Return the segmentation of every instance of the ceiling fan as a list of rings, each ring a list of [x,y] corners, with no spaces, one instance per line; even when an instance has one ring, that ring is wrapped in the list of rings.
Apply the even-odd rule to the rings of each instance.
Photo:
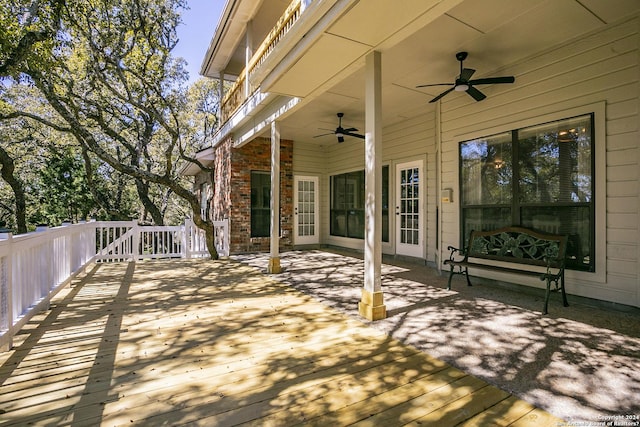
[[[416,86],[417,88],[443,85],[452,86],[431,100],[430,103],[436,102],[441,98],[453,91],[464,91],[477,101],[480,101],[486,98],[486,95],[473,86],[484,84],[492,84],[515,83],[515,77],[513,76],[480,78],[472,80],[469,80],[476,70],[468,68],[463,68],[463,61],[467,58],[468,53],[463,51],[456,54],[456,58],[460,63],[460,73],[453,83],[428,84]]]
[[[344,113],[337,113],[337,116],[339,119],[338,127],[333,131],[330,129],[319,128],[323,130],[328,130],[332,132],[323,134],[315,135],[314,138],[320,137],[333,134],[337,136],[338,143],[344,142],[344,136],[349,136],[359,138],[364,140],[365,136],[360,134],[353,133],[359,129],[351,127],[346,129],[342,127],[342,118],[344,115]]]

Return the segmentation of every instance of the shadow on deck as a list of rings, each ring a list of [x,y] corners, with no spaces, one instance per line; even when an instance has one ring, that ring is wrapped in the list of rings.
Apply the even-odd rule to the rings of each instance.
[[[541,314],[545,291],[524,286],[502,286],[475,280],[476,285],[468,288],[462,276],[455,277],[451,292],[446,289],[447,275],[440,276],[437,271],[424,265],[385,258],[382,268],[382,284],[388,317],[370,326],[482,379],[565,420],[573,420],[576,424],[600,423],[618,416],[640,417],[640,332],[640,309],[620,306],[620,311],[594,301],[569,295],[569,307],[563,308],[559,294],[552,294],[547,317]],[[359,318],[357,306],[364,275],[361,254],[342,251],[293,251],[282,254],[281,264],[286,271],[277,278],[354,318]],[[234,257],[261,270],[267,265],[267,254]]]
[[[441,344],[458,353],[465,348],[451,332],[462,333],[496,312],[495,301],[484,302],[485,317],[465,320],[444,308],[463,309],[460,297],[435,285],[420,291],[422,299],[440,299],[442,306],[421,306],[410,298],[389,309],[398,311],[384,321],[371,326],[317,301],[326,296],[313,297],[286,284],[288,275],[321,274],[306,285],[334,276],[343,286],[345,307],[358,301],[360,284],[355,274],[359,260],[342,256],[336,259],[317,253],[329,271],[319,271],[310,264],[307,272],[293,274],[292,263],[285,275],[267,276],[248,265],[233,261],[178,260],[97,265],[55,298],[49,310],[36,316],[15,338],[15,349],[0,355],[0,425],[240,425],[400,425],[404,424],[439,425],[558,425],[559,419],[476,377],[386,335],[385,330],[420,348]],[[628,365],[638,341],[609,332],[598,345],[602,358],[615,358],[617,364]],[[479,365],[484,369],[508,359],[512,368],[500,367],[493,375],[515,374],[536,360],[518,361],[499,352]],[[536,314],[515,306],[506,312],[530,322]],[[542,336],[527,338],[533,351],[548,341],[548,327]],[[517,347],[525,342],[513,334],[493,337]],[[424,334],[437,336],[436,328],[450,331],[431,344],[424,341]],[[345,262],[354,269],[347,275],[335,262]],[[560,372],[548,381],[561,380],[572,372]],[[439,311],[425,317],[418,310]],[[574,348],[585,346],[576,336]],[[396,293],[403,295],[400,278]],[[570,328],[573,335],[586,332]],[[628,405],[628,400],[617,401],[618,405]],[[612,345],[616,354],[605,352]],[[302,257],[312,264],[313,256]],[[543,362],[553,366],[553,358]]]

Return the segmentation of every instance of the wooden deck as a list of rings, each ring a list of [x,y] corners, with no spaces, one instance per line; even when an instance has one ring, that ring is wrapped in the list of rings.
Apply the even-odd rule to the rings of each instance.
[[[231,261],[180,260],[97,265],[57,296],[49,311],[35,317],[15,340],[14,350],[0,354],[0,425],[71,425],[75,426],[116,425],[245,425],[276,426],[300,424],[325,426],[470,425],[558,426],[561,420],[428,355],[377,332],[356,319],[349,318],[247,266]]]

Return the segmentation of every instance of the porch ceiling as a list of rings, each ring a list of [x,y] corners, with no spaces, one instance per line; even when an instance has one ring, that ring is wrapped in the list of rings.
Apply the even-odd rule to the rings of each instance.
[[[300,108],[281,121],[282,138],[330,144],[337,143],[332,136],[314,139],[320,128],[334,129],[337,124],[336,112],[345,112],[344,124],[364,130],[364,57],[373,49],[382,51],[383,77],[383,127],[424,113],[434,107],[428,101],[442,91],[443,87],[415,88],[419,84],[449,82],[454,80],[459,71],[455,53],[462,50],[470,52],[464,66],[478,70],[474,77],[500,75],[501,69],[520,60],[638,12],[640,4],[637,0],[488,0],[451,0],[435,1],[417,0],[403,2],[403,10],[397,3],[384,0],[359,0],[340,15],[300,57],[293,61],[280,78],[264,89],[270,92],[304,98]],[[456,102],[475,102],[464,94],[452,94]],[[483,91],[490,96],[493,91],[504,91],[510,88],[484,86]]]

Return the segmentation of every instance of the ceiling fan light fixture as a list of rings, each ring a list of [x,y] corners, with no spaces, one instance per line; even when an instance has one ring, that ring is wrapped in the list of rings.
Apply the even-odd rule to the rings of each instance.
[[[450,87],[429,101],[431,103],[436,102],[446,95],[454,91],[459,92],[465,92],[476,101],[481,101],[487,97],[475,87],[477,85],[496,84],[515,83],[515,76],[492,77],[472,79],[476,69],[464,68],[463,61],[467,58],[468,52],[458,52],[455,57],[460,63],[460,73],[453,83],[442,83],[426,84],[415,86],[418,88],[434,86],[448,86]]]
[[[357,133],[358,129],[353,127],[342,128],[342,119],[344,115],[343,113],[337,113],[338,121],[338,125],[336,129],[332,132],[318,135],[315,135],[314,138],[320,137],[328,135],[334,135],[337,137],[337,141],[340,143],[344,142],[346,136],[351,137],[362,139],[365,139],[365,136]],[[323,129],[326,130],[331,130],[329,129]]]

